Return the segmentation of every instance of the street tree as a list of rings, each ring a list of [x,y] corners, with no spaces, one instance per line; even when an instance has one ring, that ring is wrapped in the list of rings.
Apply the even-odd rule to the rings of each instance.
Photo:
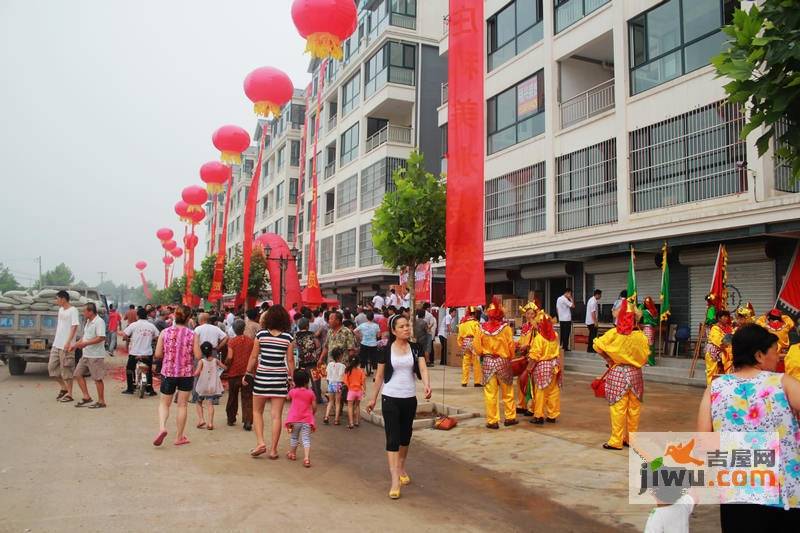
[[[15,276],[11,272],[9,268],[1,263],[0,264],[0,292],[11,290],[17,290],[23,287],[17,282]]]
[[[251,257],[247,296],[252,297],[257,297],[265,290],[268,279],[266,268],[266,260],[263,249],[259,246],[254,246]],[[243,261],[242,252],[237,248],[233,255],[226,259],[224,278],[224,292],[240,292],[243,279]]]
[[[730,101],[747,108],[746,124],[741,133],[742,139],[762,125],[765,129],[756,141],[759,157],[767,151],[771,138],[777,146],[776,155],[785,160],[791,169],[794,181],[800,179],[800,45],[800,0],[765,0],[750,5],[749,10],[735,9],[732,23],[722,29],[730,37],[727,50],[712,59],[719,76],[732,79],[724,87]],[[781,119],[789,122],[783,133],[777,138],[776,125]]]
[[[216,254],[206,256],[202,261],[200,268],[194,274],[191,285],[191,289],[192,293],[202,298],[206,298],[208,295],[212,284],[214,268],[216,259]]]
[[[139,305],[143,305],[153,302],[145,296],[143,286],[140,284],[131,288],[126,299],[132,304]],[[158,290],[157,285],[153,282],[148,280],[147,284],[151,294],[155,295]]]
[[[445,215],[446,207],[445,186],[442,179],[424,170],[424,156],[414,149],[410,155],[406,165],[395,170],[392,177],[396,189],[385,195],[373,218],[372,227],[372,235],[374,247],[386,266],[396,269],[405,267],[408,271],[409,287],[413,323],[415,304],[415,274],[417,265],[432,261],[438,261],[445,257]]]
[[[42,275],[43,285],[60,286],[69,286],[75,282],[75,278],[70,268],[63,263],[61,263],[52,269],[46,272]]]

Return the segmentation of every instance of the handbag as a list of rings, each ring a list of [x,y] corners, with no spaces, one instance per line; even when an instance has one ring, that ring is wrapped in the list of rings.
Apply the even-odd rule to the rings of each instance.
[[[607,376],[610,371],[615,365],[610,367],[604,372],[602,376],[596,378],[591,382],[590,387],[593,389],[595,397],[601,398],[605,398],[605,385]]]
[[[457,425],[457,421],[455,418],[443,415],[434,420],[434,425],[435,429],[445,430],[449,430],[453,428]]]

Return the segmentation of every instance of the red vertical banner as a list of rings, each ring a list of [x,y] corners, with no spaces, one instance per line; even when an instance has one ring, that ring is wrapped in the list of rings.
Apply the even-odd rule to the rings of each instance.
[[[484,224],[464,223],[465,220],[484,220],[484,11],[484,0],[449,0],[448,89],[448,166],[446,224],[446,306],[451,307],[485,304],[484,239]]]
[[[268,134],[266,130],[267,124],[265,121],[260,142],[257,160],[250,183],[247,195],[244,217],[243,242],[242,246],[243,254],[243,265],[242,286],[240,292],[241,300],[247,302],[247,290],[249,283],[250,266],[251,262],[253,242],[253,235],[255,220],[255,215],[260,175],[261,174],[262,160],[265,143]]]
[[[431,262],[427,262],[416,267],[415,276],[415,302],[431,302],[432,292],[432,266]],[[408,270],[404,268],[400,271],[399,284],[403,287],[407,287],[408,281]],[[402,295],[405,296],[405,289]]]
[[[300,223],[300,210],[303,205],[304,207],[305,187],[306,156],[308,121],[308,105],[309,101],[308,96],[312,90],[310,85],[306,87],[305,96],[305,107],[304,120],[301,138],[300,160],[298,186],[296,204],[296,209],[294,233],[294,239],[292,245],[293,248],[297,248],[298,238]]]
[[[213,256],[215,247],[216,234],[217,218],[218,214],[217,199],[217,193],[210,195],[212,203],[213,214],[211,219],[210,232],[210,248],[208,253]]]
[[[146,280],[143,272],[141,270],[140,272],[140,277],[142,282],[144,295],[147,300],[153,299],[152,298],[152,294],[150,290]]]
[[[795,249],[791,262],[786,274],[777,299],[775,307],[787,311],[796,319],[800,313],[800,260],[798,260],[798,254],[800,254],[800,244],[798,244]]]
[[[223,297],[223,291],[224,269],[226,257],[228,220],[232,193],[233,178],[232,175],[228,179],[224,201],[223,216],[223,226],[218,247],[218,251],[215,260],[215,265],[209,294],[206,299],[210,302],[215,302]]]
[[[318,304],[323,302],[317,274],[316,251],[316,236],[318,205],[318,179],[317,175],[318,167],[317,154],[320,125],[322,118],[322,95],[324,88],[324,80],[327,68],[328,60],[322,62],[318,79],[316,114],[312,160],[311,214],[309,229],[309,244],[307,285],[304,295],[304,303],[311,304]]]

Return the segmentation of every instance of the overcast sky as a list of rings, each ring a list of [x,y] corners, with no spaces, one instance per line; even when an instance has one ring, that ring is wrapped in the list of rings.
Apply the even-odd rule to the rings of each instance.
[[[99,271],[107,272],[105,279],[134,284],[139,282],[134,262],[146,260],[148,278],[163,283],[160,245],[155,236],[156,228],[166,226],[183,235],[173,207],[185,185],[200,184],[198,167],[219,155],[211,143],[211,133],[222,124],[238,124],[253,134],[256,118],[242,88],[243,78],[254,68],[268,65],[283,69],[298,88],[308,84],[308,56],[290,18],[291,0],[140,0],[1,0],[0,5],[0,169],[0,262],[8,265],[21,283],[28,284],[39,272],[33,258],[41,255],[45,271],[64,261],[79,278],[94,286],[100,281]]]

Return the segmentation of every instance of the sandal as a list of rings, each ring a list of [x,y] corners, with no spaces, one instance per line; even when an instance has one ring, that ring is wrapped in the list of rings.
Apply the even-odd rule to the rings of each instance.
[[[271,460],[275,460],[279,459],[279,457],[278,453],[273,453],[275,454],[271,454],[267,457]]]
[[[83,407],[93,403],[93,400],[90,398],[86,399],[83,399],[75,404],[75,407]],[[66,398],[67,396],[63,397]]]
[[[334,425],[338,425],[336,426],[340,425],[340,421],[339,420],[335,420],[334,423]]]
[[[329,423],[329,419],[328,417],[324,417],[323,422],[326,425],[330,424]]]
[[[355,427],[351,424],[348,424],[348,429],[351,430]]]
[[[187,444],[191,443],[190,442],[190,440],[185,436],[184,436],[180,439],[175,441],[174,444],[175,446],[179,446]]]
[[[286,455],[287,459],[293,461],[297,460],[296,459],[296,453],[290,452],[289,451]]]
[[[204,429],[202,428],[206,427],[206,422],[200,422],[202,423],[198,423],[196,426],[197,429]]]
[[[256,457],[260,456],[266,453],[267,451],[266,445],[260,445],[262,446],[258,446],[250,451],[250,455],[255,458]]]
[[[214,428],[214,426],[210,424],[208,424],[206,429],[209,430],[213,430]]]
[[[96,409],[105,408],[108,406],[104,403],[96,402],[91,405],[88,406],[89,409]]]
[[[57,400],[59,400],[68,393],[68,392],[69,391],[61,389],[56,399]]]
[[[163,442],[168,433],[166,430],[161,432],[160,432],[154,440],[153,443],[154,446],[160,446]]]
[[[62,403],[66,403],[74,401],[73,397],[69,394],[67,393],[58,400],[58,401]]]
[[[304,467],[309,468],[311,467],[311,463],[310,459],[304,459],[303,463]]]

